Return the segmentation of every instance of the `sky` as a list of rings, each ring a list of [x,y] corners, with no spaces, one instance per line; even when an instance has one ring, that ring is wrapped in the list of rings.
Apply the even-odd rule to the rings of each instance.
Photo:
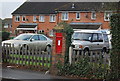
[[[14,11],[21,5],[26,1],[28,0],[0,0],[0,18],[4,19],[5,18],[12,18],[11,12],[12,13]],[[105,2],[103,1],[110,2],[116,2],[120,1],[120,0],[29,0],[27,1],[41,2],[41,1],[44,2],[48,1],[46,2],[50,1],[49,2],[51,1],[52,2],[57,2],[62,1],[60,2],[69,1],[73,2],[71,1],[85,2]]]
[[[12,17],[11,13],[16,10],[19,6],[23,4],[26,0],[0,0],[0,17],[1,19],[8,18],[12,18]]]

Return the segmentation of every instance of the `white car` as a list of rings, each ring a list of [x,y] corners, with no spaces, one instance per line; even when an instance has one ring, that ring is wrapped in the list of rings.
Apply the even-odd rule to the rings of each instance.
[[[102,31],[96,30],[77,30],[79,31],[74,31],[73,35],[72,36],[72,44],[71,44],[73,47],[73,49],[78,50],[82,50],[86,53],[87,53],[91,50],[100,50],[106,52],[109,50],[109,42],[107,34],[100,32]]]
[[[21,50],[24,49],[35,48],[36,46],[41,48],[41,50],[45,51],[46,50],[50,50],[52,46],[52,40],[46,36],[42,34],[38,34],[28,33],[23,33],[25,34],[20,34],[20,35],[11,40],[7,40],[2,42],[2,46],[4,46],[5,42],[7,44],[12,44],[13,46],[13,43],[15,48],[19,48],[19,46]]]

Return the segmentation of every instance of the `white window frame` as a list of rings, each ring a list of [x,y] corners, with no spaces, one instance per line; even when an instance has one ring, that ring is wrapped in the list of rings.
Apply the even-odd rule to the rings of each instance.
[[[15,16],[15,21],[18,22],[20,21],[20,16]]]
[[[76,12],[76,19],[79,20],[80,18],[80,12]],[[79,19],[78,17],[79,15]]]
[[[96,19],[96,12],[91,12],[91,19],[94,20]]]
[[[33,22],[36,22],[37,20],[37,18],[34,14],[33,18]]]
[[[39,22],[45,22],[45,16],[44,15],[40,15],[39,18]]]
[[[4,26],[4,28],[8,28],[9,24],[5,23]]]
[[[22,16],[22,20],[24,23],[26,20],[26,16]],[[24,17],[25,19],[24,21],[23,19]]]
[[[50,15],[50,22],[55,22],[56,20],[56,15]]]
[[[110,21],[110,17],[112,14],[113,13],[109,11],[105,11],[107,12],[104,12],[104,21]],[[108,19],[105,18],[108,17]],[[107,15],[107,13],[108,13],[108,14]]]
[[[67,12],[62,12],[61,19],[62,20],[68,20],[69,18],[69,13]]]
[[[54,35],[53,30],[50,30],[49,32],[49,36],[52,36],[50,37],[54,36],[53,33]]]

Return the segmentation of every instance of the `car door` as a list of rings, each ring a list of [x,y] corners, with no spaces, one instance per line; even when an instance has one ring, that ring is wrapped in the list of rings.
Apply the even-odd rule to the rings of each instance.
[[[41,49],[44,50],[45,50],[45,49],[47,46],[47,38],[43,35],[39,35],[39,40],[41,41],[39,41]]]
[[[30,40],[30,47],[33,47],[31,48],[38,46],[39,44],[38,45],[39,41],[39,36],[37,35],[33,35],[33,36]]]
[[[98,33],[98,42],[99,40],[98,45],[99,43],[98,48],[100,50],[102,50],[104,45],[103,36],[103,34],[102,33]]]
[[[93,33],[91,44],[91,50],[98,50],[99,48],[98,35],[97,33]]]

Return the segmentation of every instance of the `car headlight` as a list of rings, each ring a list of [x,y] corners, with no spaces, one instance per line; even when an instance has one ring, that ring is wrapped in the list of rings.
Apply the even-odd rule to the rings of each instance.
[[[75,48],[83,48],[83,46],[81,45],[75,45]]]

